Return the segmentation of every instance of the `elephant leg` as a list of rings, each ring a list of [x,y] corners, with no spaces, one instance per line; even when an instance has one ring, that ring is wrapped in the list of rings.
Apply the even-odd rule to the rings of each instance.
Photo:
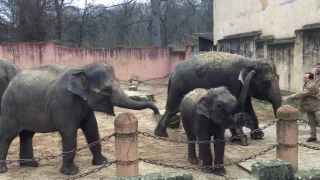
[[[199,146],[199,159],[203,160],[203,149],[202,151],[201,146]]]
[[[62,137],[62,142],[63,152],[67,152],[71,151],[76,148],[77,144],[77,130],[75,129],[70,129],[66,128],[67,130],[63,132],[60,132],[60,133]],[[60,170],[61,173],[68,175],[73,175],[79,172],[79,168],[75,165],[74,160],[75,154],[73,153],[68,153],[63,156],[63,164]]]
[[[248,136],[244,135],[243,129],[242,131],[242,127],[237,125],[235,128],[236,133],[239,135],[241,135],[240,139],[241,141],[241,145],[244,146],[248,146],[249,145],[247,141],[247,137]]]
[[[4,126],[0,124],[0,160],[3,160],[2,162],[0,161],[0,173],[3,173],[8,171],[8,169],[5,161],[6,159],[9,148],[10,145],[13,140],[19,133],[18,128],[11,124],[6,124],[5,128]],[[4,124],[2,120],[2,123],[0,118],[0,122],[3,124]]]
[[[225,141],[220,141],[222,142],[218,142],[214,143],[214,152],[215,154],[214,165],[220,165],[224,163],[224,155],[225,145]],[[225,130],[224,128],[215,128],[214,133],[214,140],[221,140],[225,139],[225,138],[224,134]],[[225,170],[224,166],[220,167],[215,167],[213,171],[214,174],[218,175],[223,176],[226,174],[226,170]]]
[[[170,93],[167,100],[166,106],[166,110],[164,114],[161,119],[160,119],[154,132],[155,135],[162,137],[168,137],[168,135],[166,131],[166,128],[169,126],[171,118],[176,114],[179,112],[179,108],[181,101],[183,97],[179,95],[172,95],[172,93]]]
[[[203,156],[203,164],[204,168],[200,169],[204,172],[207,173],[213,173],[212,162],[212,157],[211,150],[210,148],[211,144],[202,144],[204,143],[200,144],[199,145],[200,150],[201,148],[201,152]],[[203,130],[198,137],[199,141],[208,141],[210,140],[210,136],[207,130]]]
[[[32,132],[24,130],[19,134],[20,142],[20,159],[32,159],[34,158],[33,151],[32,139],[35,133],[36,132]],[[20,166],[37,167],[39,166],[39,162],[35,161],[30,161],[26,162],[22,162],[21,161]]]
[[[250,130],[252,131],[259,128],[259,125],[258,120],[254,111],[253,108],[251,100],[251,98],[252,97],[248,96],[246,102],[246,113],[248,113],[252,119],[253,123],[253,128]],[[263,131],[259,130],[258,131],[252,132],[250,135],[252,139],[261,139],[265,136],[264,135]]]
[[[239,138],[233,138],[238,135],[239,135],[236,131],[236,129],[235,128],[231,128],[229,129],[232,135],[231,138],[232,136],[231,142],[240,141],[242,140],[238,137]]]
[[[195,143],[189,143],[188,146],[188,161],[193,164],[198,164],[198,160],[196,156],[195,145]],[[193,134],[187,134],[188,141],[196,141],[196,136]]]
[[[100,139],[99,136],[98,128],[96,119],[93,112],[92,112],[88,115],[87,119],[84,120],[81,125],[81,128],[86,138],[88,144],[92,143],[99,140]],[[95,165],[101,165],[108,162],[107,158],[102,155],[101,152],[101,144],[99,143],[89,148],[93,156],[92,164]]]

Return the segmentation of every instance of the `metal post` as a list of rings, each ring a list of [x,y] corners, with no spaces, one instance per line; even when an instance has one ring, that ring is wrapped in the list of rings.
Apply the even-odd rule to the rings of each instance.
[[[135,116],[130,113],[122,113],[116,117],[114,124],[115,128],[116,138],[115,136],[115,141],[116,161],[117,159],[116,168],[116,176],[118,177],[131,176],[135,176],[139,174],[138,148],[138,139],[137,135],[138,125],[138,121]]]
[[[277,122],[277,143],[278,143],[276,155],[277,159],[281,159],[289,163],[293,166],[295,170],[298,170],[298,122],[297,124],[298,116],[298,110],[295,108],[289,105],[282,105],[277,111],[277,116],[279,120]]]

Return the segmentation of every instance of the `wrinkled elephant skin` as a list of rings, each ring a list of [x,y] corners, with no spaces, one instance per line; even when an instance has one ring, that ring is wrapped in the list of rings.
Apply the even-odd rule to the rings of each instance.
[[[250,130],[252,131],[259,128],[258,120],[254,112],[251,101],[251,96],[257,99],[269,101],[273,105],[274,113],[281,105],[281,98],[279,84],[279,77],[276,71],[275,65],[264,60],[252,60],[239,55],[212,51],[192,57],[178,64],[170,76],[168,84],[168,92],[165,113],[159,121],[154,132],[157,136],[168,137],[166,130],[170,122],[171,117],[180,111],[179,108],[182,98],[191,91],[197,88],[201,88],[208,89],[223,86],[227,87],[231,94],[232,94],[238,98],[243,85],[243,76],[239,75],[241,71],[248,72],[254,69],[256,73],[252,80],[246,100],[245,112],[253,119],[254,127]],[[262,131],[255,131],[252,135],[252,139],[261,139],[264,135]],[[230,132],[235,132],[234,130]]]
[[[94,111],[103,112],[114,116],[114,106],[137,110],[149,108],[153,110],[155,114],[160,113],[158,109],[152,102],[139,102],[131,100],[121,89],[118,81],[116,80],[113,68],[107,64],[102,63],[93,63],[81,68],[64,67],[52,64],[32,68],[22,71],[13,78],[3,95],[0,120],[0,159],[5,161],[10,143],[18,134],[20,138],[20,159],[30,159],[34,158],[33,154],[32,139],[36,132],[45,133],[58,131],[62,138],[62,144],[63,152],[68,152],[77,148],[77,131],[80,127],[84,134],[88,144],[99,140],[99,134]],[[63,163],[60,172],[67,175],[72,175],[78,173],[79,169],[74,162],[75,153],[67,153],[63,158]],[[93,156],[92,165],[101,165],[108,162],[107,158],[101,154],[101,146],[99,143],[89,148]],[[0,162],[0,172],[6,172],[8,169],[5,162]],[[20,163],[21,166],[25,166],[38,167],[37,162]]]

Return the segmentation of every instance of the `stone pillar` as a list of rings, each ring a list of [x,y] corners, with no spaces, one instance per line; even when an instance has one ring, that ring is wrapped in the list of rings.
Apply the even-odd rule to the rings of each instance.
[[[276,158],[279,159],[283,160],[289,163],[293,166],[295,170],[298,170],[298,122],[297,124],[298,116],[298,110],[295,108],[289,105],[282,105],[277,111],[277,116],[279,120],[277,122],[277,142],[278,144],[276,152]]]
[[[138,148],[138,139],[137,135],[138,125],[138,121],[135,116],[130,113],[122,113],[116,117],[114,124],[116,136],[115,137],[115,143],[116,161],[117,159],[116,168],[116,176],[118,177],[131,176],[135,176],[139,174]]]
[[[313,71],[315,70],[314,65],[314,64],[308,64],[311,62],[306,62],[304,59],[303,50],[304,46],[303,37],[303,31],[301,30],[296,30],[295,33],[296,37],[294,47],[293,62],[290,74],[291,76],[291,89],[290,91],[296,92],[300,92],[301,91],[303,86],[302,75],[306,72]],[[310,65],[314,68],[310,69]]]

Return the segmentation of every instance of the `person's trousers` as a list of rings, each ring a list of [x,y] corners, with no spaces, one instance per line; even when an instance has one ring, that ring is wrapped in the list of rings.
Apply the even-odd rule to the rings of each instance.
[[[315,111],[317,112],[308,112],[307,114],[308,118],[311,131],[310,133],[311,137],[316,138],[317,134],[317,128],[316,130],[317,122],[320,127],[320,111]]]

